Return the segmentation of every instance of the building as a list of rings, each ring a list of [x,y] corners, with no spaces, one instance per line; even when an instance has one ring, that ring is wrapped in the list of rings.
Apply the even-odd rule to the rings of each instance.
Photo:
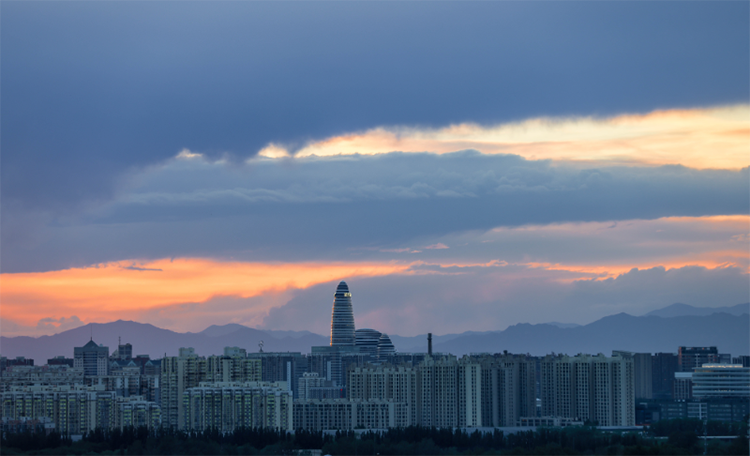
[[[690,347],[680,346],[678,349],[678,371],[683,372],[693,372],[693,369],[708,363],[719,363],[719,355],[717,347],[713,346],[709,347]]]
[[[387,364],[376,365],[369,365],[352,368],[347,371],[347,396],[350,400],[359,402],[378,401],[392,402],[405,404],[407,415],[405,419],[410,425],[419,423],[418,415],[419,405],[418,399],[417,370],[416,366],[395,366]]]
[[[672,353],[657,353],[651,356],[652,366],[652,398],[657,399],[673,399],[673,385],[675,374],[678,370],[678,356]]]
[[[408,407],[405,403],[381,400],[358,401],[339,399],[337,400],[319,400],[295,401],[293,409],[293,424],[295,429],[303,429],[315,431],[330,430],[378,429],[384,429],[394,427],[405,427],[409,425],[408,414]]]
[[[261,382],[262,378],[261,360],[254,358],[211,356],[207,358],[197,356],[192,348],[179,348],[180,357],[165,357],[161,360],[160,393],[162,416],[164,425],[179,428],[185,423],[183,394],[185,390],[199,386],[201,382]]]
[[[330,346],[355,346],[355,327],[352,304],[352,296],[346,283],[342,281],[338,285],[335,293],[332,311],[331,332],[331,337]]]
[[[378,344],[381,336],[381,332],[371,329],[357,329],[355,332],[355,346],[359,347],[359,352],[372,358],[373,360],[378,358]]]
[[[11,391],[0,393],[3,420],[38,419],[46,418],[54,422],[56,430],[64,435],[80,435],[98,428],[107,429],[121,428],[135,422],[154,428],[160,426],[161,422],[160,412],[158,404],[144,400],[138,397],[126,398],[116,396],[115,392],[105,390],[101,387],[90,387],[79,385],[62,385],[58,386],[40,385],[13,387]]]
[[[624,351],[613,351],[612,356],[627,356],[632,357],[634,361],[635,383],[635,395],[636,399],[649,399],[653,398],[653,365],[651,353],[636,353]]]
[[[387,334],[382,333],[379,339],[377,347],[377,357],[379,361],[383,361],[396,354],[395,347]]]
[[[298,397],[295,398],[303,401],[313,399],[335,399],[342,398],[342,389],[338,387],[333,386],[333,382],[324,378],[320,377],[318,373],[305,373],[298,379]]]
[[[67,366],[73,369],[74,365],[74,359],[70,358],[66,358],[63,356],[57,356],[47,360],[47,365],[52,366]]]
[[[578,355],[574,357],[550,355],[541,360],[541,382],[542,416],[559,417],[594,422],[601,426],[633,426],[635,422],[634,364],[632,357],[615,356],[608,358],[600,354],[596,356],[586,355]]]
[[[673,399],[676,401],[683,401],[692,399],[693,395],[693,372],[676,372],[673,384]]]
[[[271,428],[276,430],[293,431],[292,411],[293,403],[292,393],[284,383],[250,382],[202,382],[198,387],[190,388],[183,392],[184,414],[182,429],[197,431],[215,429],[221,432],[230,432],[239,428]]]
[[[108,347],[96,344],[92,339],[82,347],[74,347],[74,367],[82,368],[85,376],[90,376],[107,375],[109,366],[109,351]]]
[[[111,355],[110,359],[117,360],[128,360],[132,359],[132,352],[133,354],[132,346],[129,342],[125,344],[118,344],[118,347]]]
[[[258,352],[246,354],[248,358],[259,360],[261,364],[261,380],[264,382],[286,382],[296,398],[298,394],[297,390],[298,380],[308,369],[308,358],[299,352]]]
[[[735,364],[742,365],[742,367],[750,367],[750,356],[746,355],[740,355],[742,356],[734,357],[732,359],[732,364]]]
[[[359,348],[354,345],[339,345],[337,346],[315,346],[311,347],[311,353],[308,358],[308,371],[317,373],[328,380],[332,381],[334,386],[345,388],[346,384],[346,371],[344,366],[356,365],[364,362],[365,356],[356,357],[359,353]]]
[[[46,385],[53,386],[78,384],[83,386],[84,378],[82,368],[72,368],[65,365],[46,365],[44,366],[15,366],[6,371],[0,379],[0,392],[6,392],[15,387],[20,387],[38,385]]]
[[[692,396],[698,399],[721,398],[745,398],[750,399],[750,368],[741,365],[723,364],[705,364],[698,368],[695,368],[692,374]]]
[[[476,357],[481,366],[482,381],[481,386],[481,400],[482,426],[501,427],[515,426],[518,421],[522,417],[530,418],[536,416],[536,364],[535,360],[522,355],[507,355],[486,356]]]

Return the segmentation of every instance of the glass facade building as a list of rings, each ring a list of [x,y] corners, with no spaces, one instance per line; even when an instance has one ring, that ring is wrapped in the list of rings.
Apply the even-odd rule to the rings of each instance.
[[[355,326],[352,305],[351,294],[346,283],[342,281],[339,284],[335,292],[332,312],[331,331],[331,346],[355,346]]]

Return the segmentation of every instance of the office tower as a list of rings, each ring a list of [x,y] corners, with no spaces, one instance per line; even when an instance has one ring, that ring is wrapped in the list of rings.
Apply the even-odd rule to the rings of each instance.
[[[215,429],[222,433],[229,432],[239,428],[269,428],[285,431],[292,431],[292,394],[285,384],[262,382],[201,382],[200,386],[187,389],[183,392],[183,400],[185,404],[184,421],[181,429],[196,431],[204,431],[210,429]]]
[[[593,421],[602,426],[634,426],[635,420],[634,368],[633,358],[618,356],[608,358],[600,354],[596,356],[580,355],[575,357],[561,356],[547,356],[541,361],[542,375],[542,415]]]
[[[707,363],[719,363],[719,356],[717,347],[690,347],[680,346],[678,350],[678,368],[680,372],[693,372],[693,369]]]
[[[750,368],[739,365],[723,364],[705,364],[701,367],[696,368],[692,374],[692,389],[693,397],[702,399],[715,398],[750,398]]]
[[[132,346],[129,342],[125,344],[118,344],[118,348],[111,354],[111,359],[124,360],[130,360],[132,357]]]
[[[371,329],[357,329],[355,332],[355,344],[359,349],[360,353],[366,354],[374,359],[377,358],[378,352],[378,344],[381,336],[381,332]]]
[[[82,347],[74,347],[74,367],[83,368],[84,376],[92,376],[107,375],[109,366],[109,348],[98,344],[91,340]]]
[[[530,418],[536,416],[536,360],[522,355],[497,355],[495,356],[484,356],[477,359],[481,366],[482,380],[481,386],[482,410],[482,425],[498,427],[515,426],[522,417]]]
[[[352,305],[351,294],[346,283],[342,281],[339,284],[334,295],[334,299],[332,311],[331,332],[331,337],[330,346],[355,346],[355,326]]]
[[[388,335],[384,333],[382,333],[379,339],[377,347],[377,354],[378,360],[384,361],[389,357],[395,354],[395,348]]]
[[[673,399],[673,385],[675,374],[678,370],[678,356],[672,353],[657,353],[652,356],[652,398],[657,399]]]
[[[734,357],[732,359],[732,364],[735,364],[742,365],[742,367],[750,367],[750,356],[746,355],[740,355],[742,356]]]

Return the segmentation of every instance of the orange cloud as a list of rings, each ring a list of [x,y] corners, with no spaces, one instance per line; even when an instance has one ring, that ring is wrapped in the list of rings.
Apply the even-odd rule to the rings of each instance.
[[[338,136],[312,142],[296,153],[296,157],[386,153],[394,151],[446,153],[464,149],[475,149],[488,154],[517,154],[529,159],[551,159],[560,161],[611,164],[638,164],[653,165],[676,164],[702,169],[714,168],[735,169],[750,166],[750,105],[740,105],[720,108],[657,111],[640,115],[623,115],[607,118],[582,117],[566,118],[540,118],[493,126],[484,126],[473,124],[458,124],[439,129],[428,129],[397,127],[382,127]],[[288,152],[278,145],[271,144],[260,152],[261,156],[270,158],[289,157]]]
[[[108,321],[120,318],[133,318],[143,311],[176,303],[203,302],[217,295],[249,297],[296,288],[305,288],[321,283],[350,277],[383,275],[406,271],[409,266],[385,263],[270,264],[214,261],[206,259],[162,259],[133,266],[130,262],[109,263],[92,267],[37,273],[2,274],[2,292],[3,318],[27,325],[35,325],[40,318],[76,315],[85,321]]]

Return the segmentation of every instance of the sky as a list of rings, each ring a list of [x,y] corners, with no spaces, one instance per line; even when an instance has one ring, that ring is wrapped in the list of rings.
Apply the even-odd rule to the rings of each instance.
[[[5,2],[0,5],[0,330],[6,336],[51,334],[92,322],[134,320],[185,333],[232,322],[262,329],[328,331],[335,284],[344,279],[352,292],[356,326],[404,336],[497,330],[519,323],[588,323],[614,313],[642,314],[677,302],[711,308],[750,301],[750,4],[738,2]]]

